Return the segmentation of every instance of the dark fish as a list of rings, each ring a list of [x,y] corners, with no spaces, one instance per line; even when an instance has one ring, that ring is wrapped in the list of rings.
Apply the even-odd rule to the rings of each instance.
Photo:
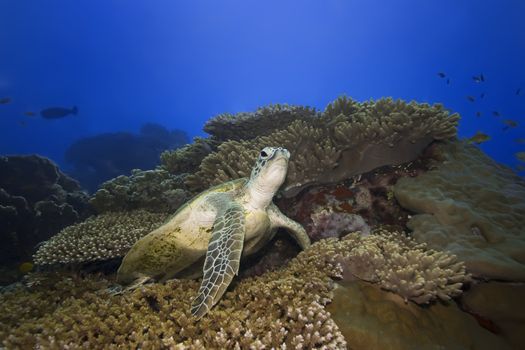
[[[440,72],[436,74],[441,78],[445,78],[446,76],[446,74],[442,72]]]
[[[450,84],[450,80],[451,79],[447,78],[446,83],[448,86]]]
[[[508,130],[510,128],[514,128],[518,126],[518,123],[516,121],[509,119],[507,119],[502,122],[506,125],[503,128],[504,131]]]
[[[472,76],[472,79],[477,83],[484,82],[485,80],[484,76],[485,75],[481,74],[478,76]]]
[[[515,94],[518,95],[520,95],[521,89],[522,88],[519,88],[517,89]]]
[[[478,111],[477,113],[476,111],[476,117],[481,117],[482,113]]]
[[[501,116],[499,112],[497,111],[493,111],[492,114],[497,117]]]
[[[525,151],[523,151],[515,153],[516,158],[521,161],[524,162],[525,162]]]
[[[478,132],[473,136],[467,139],[467,142],[470,144],[474,143],[476,144],[480,144],[487,141],[491,139],[492,138],[488,135],[480,131],[476,131]]]
[[[11,103],[12,99],[9,97],[3,97],[5,98],[0,98],[0,104],[7,104]]]
[[[525,144],[525,138],[519,138],[515,139],[515,142],[519,144]]]
[[[26,111],[28,112],[24,112],[24,115],[30,117],[34,117],[36,114],[37,113],[30,111]]]
[[[475,100],[476,99],[472,96],[467,96],[467,98],[470,102],[474,102]]]
[[[485,93],[484,92],[480,94],[480,99],[483,99],[485,95]]]
[[[76,106],[70,109],[61,107],[53,107],[42,110],[40,113],[41,116],[46,119],[57,119],[65,117],[69,115],[76,115],[78,114],[78,110]]]

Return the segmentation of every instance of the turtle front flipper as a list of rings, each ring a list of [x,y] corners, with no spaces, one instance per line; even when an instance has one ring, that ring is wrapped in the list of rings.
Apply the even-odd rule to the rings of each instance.
[[[245,233],[245,215],[243,207],[239,204],[235,202],[230,202],[223,212],[219,212],[213,226],[213,233],[208,245],[203,271],[203,279],[197,295],[192,304],[191,311],[192,315],[199,318],[206,314],[215,303],[219,300],[234,277],[238,273],[243,246]]]
[[[292,236],[303,250],[311,245],[311,241],[308,235],[302,225],[284,215],[275,204],[271,203],[268,209],[268,213],[270,221],[273,227],[281,227],[287,230]]]

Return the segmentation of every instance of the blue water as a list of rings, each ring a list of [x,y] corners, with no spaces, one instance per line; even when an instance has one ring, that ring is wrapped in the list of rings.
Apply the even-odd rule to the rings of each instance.
[[[271,102],[308,105],[322,109],[342,92],[358,100],[375,99],[388,96],[431,103],[440,102],[462,115],[460,136],[472,136],[478,129],[487,133],[494,139],[480,146],[497,160],[513,166],[517,164],[513,154],[525,149],[525,145],[519,145],[513,140],[525,135],[525,0],[360,1],[273,1],[200,1],[32,0],[16,1],[0,0],[0,97],[12,97],[13,103],[0,106],[0,154],[37,153],[50,157],[65,168],[64,151],[77,139],[105,132],[128,131],[136,133],[144,122],[156,122],[169,128],[185,130],[190,136],[203,135],[202,127],[207,119],[219,113],[249,111]],[[69,107],[77,105],[80,114],[56,120],[23,116],[24,112],[55,106]],[[520,124],[517,128],[503,132],[501,119],[514,119]],[[476,84],[471,77],[482,73],[487,81]],[[441,70],[451,78],[450,85],[436,75]],[[467,94],[477,97],[474,103],[467,101]],[[490,115],[493,110],[499,111],[501,118]],[[479,118],[474,117],[476,110],[484,114]],[[482,101],[477,98],[483,91],[486,95]],[[521,87],[521,95],[514,94]]]

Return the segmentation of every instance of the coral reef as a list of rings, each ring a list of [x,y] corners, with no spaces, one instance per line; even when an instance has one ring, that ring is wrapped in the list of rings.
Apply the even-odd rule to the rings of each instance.
[[[233,115],[228,113],[219,115],[207,121],[204,127],[204,131],[211,135],[216,140],[222,142],[232,140],[244,140],[251,139],[268,134],[279,129],[283,129],[296,120],[310,120],[318,116],[316,111],[309,107],[283,105],[277,104],[263,107],[258,109],[254,112],[244,112]]]
[[[510,349],[509,344],[501,337],[479,326],[471,316],[463,312],[453,303],[437,303],[425,308],[419,307],[411,303],[405,304],[397,296],[381,290],[376,286],[359,281],[344,283],[335,288],[333,302],[326,307],[332,316],[348,343],[348,348],[361,350],[384,349],[394,350],[419,349]]]
[[[56,283],[45,278],[31,277],[39,283],[31,282],[32,288],[20,288],[0,294],[0,301],[8,312],[3,314],[0,329],[0,339],[7,348],[41,347],[46,348],[84,347],[93,348],[126,346],[134,348],[217,349],[234,348],[243,349],[284,348],[307,349],[315,348],[336,349],[346,349],[346,343],[324,306],[330,301],[332,285],[330,277],[335,277],[339,272],[337,266],[327,263],[319,250],[302,252],[283,269],[239,281],[204,318],[196,322],[190,315],[190,303],[200,283],[192,280],[171,280],[164,284],[151,284],[121,295],[114,296],[103,290],[95,291],[84,286],[88,281]],[[109,287],[109,281],[98,281],[100,288]]]
[[[365,235],[370,234],[370,228],[361,216],[354,214],[339,212],[335,212],[331,209],[324,208],[311,214],[312,223],[307,230],[308,234],[313,241],[315,241],[326,238],[335,237],[339,238],[340,237],[347,233],[358,231]]]
[[[372,235],[362,236],[357,233],[352,233],[337,241],[332,238],[319,241],[316,248],[326,250],[322,254],[332,257],[334,262],[342,266],[344,279],[358,278],[370,282],[379,284],[382,288],[397,293],[406,301],[410,300],[419,304],[425,304],[437,299],[446,300],[461,294],[461,287],[470,280],[470,276],[466,272],[464,264],[453,255],[429,249],[423,244],[418,244],[402,233],[384,228],[377,228]]]
[[[88,196],[82,191],[78,182],[61,172],[57,166],[49,159],[35,155],[28,156],[0,156],[0,239],[2,243],[0,247],[0,265],[29,259],[34,250],[35,245],[42,241],[47,239],[64,227],[72,224],[88,216],[89,210],[87,202]]]
[[[463,295],[461,301],[464,308],[469,312],[475,315],[480,325],[506,338],[515,349],[520,349],[525,343],[525,333],[522,331],[525,324],[525,301],[523,297],[525,294],[525,284],[514,283],[490,282],[474,285],[469,291]]]
[[[395,196],[402,206],[416,213],[408,222],[408,226],[413,232],[413,236],[417,242],[425,242],[433,249],[450,251],[466,263],[468,269],[473,275],[485,278],[513,281],[525,281],[525,237],[522,230],[525,225],[525,181],[508,168],[498,164],[475,147],[458,142],[448,142],[435,146],[433,170],[413,178],[401,178],[394,187]]]
[[[180,130],[168,130],[160,125],[150,123],[143,125],[138,135],[126,132],[106,133],[77,140],[66,150],[65,157],[66,161],[74,165],[71,174],[80,181],[83,186],[93,193],[100,184],[119,175],[128,174],[133,169],[152,169],[159,163],[159,156],[162,151],[176,148],[188,143],[189,139],[185,132]]]
[[[282,191],[285,196],[293,196],[307,186],[315,184],[336,183],[351,177],[385,165],[395,165],[414,160],[431,141],[452,138],[456,134],[457,115],[451,115],[440,105],[429,106],[425,104],[407,103],[400,100],[385,99],[372,102],[358,103],[343,96],[329,105],[324,113],[315,118],[296,119],[281,129],[272,129],[272,133],[251,139],[226,141],[220,144],[217,151],[204,158],[196,173],[188,177],[187,183],[193,190],[200,190],[236,178],[248,176],[252,166],[252,159],[261,147],[269,145],[278,145],[286,148],[292,153],[288,174]]]
[[[134,169],[129,177],[122,175],[104,183],[101,187],[92,197],[89,202],[98,213],[104,213],[110,211],[120,211],[138,209],[144,209],[155,212],[173,212],[177,209],[189,199],[191,195],[185,188],[183,175],[173,175],[164,169],[156,168],[158,169],[145,171]]]
[[[167,218],[167,214],[153,213],[142,210],[136,210],[131,212],[111,212],[92,217],[81,223],[67,227],[40,246],[34,257],[34,262],[39,265],[62,264],[73,264],[107,260],[117,257],[124,256],[131,247],[137,240],[157,227]]]
[[[160,157],[161,161],[161,168],[166,170],[172,174],[193,173],[197,171],[198,167],[204,158],[209,154],[215,151],[217,147],[217,142],[212,141],[212,140],[199,137],[195,137],[192,143],[186,145],[174,150],[167,150],[161,153]]]

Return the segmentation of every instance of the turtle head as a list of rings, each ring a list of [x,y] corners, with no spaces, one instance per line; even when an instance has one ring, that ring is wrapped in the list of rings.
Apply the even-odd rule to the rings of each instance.
[[[256,207],[263,208],[270,204],[273,197],[286,178],[288,163],[290,155],[289,151],[281,147],[266,147],[260,151],[255,165],[251,173],[250,179],[247,185],[247,188],[250,199],[248,200]]]

